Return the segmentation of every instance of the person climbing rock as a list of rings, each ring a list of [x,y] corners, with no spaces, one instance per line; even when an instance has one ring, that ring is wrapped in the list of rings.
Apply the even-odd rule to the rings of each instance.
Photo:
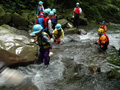
[[[36,11],[37,18],[40,14],[42,14],[42,13],[44,10],[43,2],[41,1],[39,1],[38,4]]]
[[[60,38],[64,39],[64,32],[62,28],[61,24],[57,24],[55,27],[57,28],[53,31],[53,35],[54,43],[56,43],[56,41],[59,45],[61,41]]]
[[[102,21],[102,25],[98,28],[100,28],[104,29],[104,34],[106,34],[107,28],[106,24],[105,26],[105,21]]]
[[[40,48],[39,47],[39,51],[38,62],[36,62],[40,64],[43,63],[43,59],[44,59],[44,63],[47,67],[49,65],[51,53],[52,53],[52,45],[49,39],[50,39],[47,34],[44,33],[46,32],[42,32],[43,29],[41,25],[37,24],[33,26],[33,32],[31,33],[35,33],[36,37],[36,40],[34,41],[37,41]]]
[[[79,3],[77,1],[76,6],[74,9],[73,18],[74,16],[74,26],[78,27],[77,28],[78,30],[79,22],[79,17],[82,11],[83,10],[79,7]]]
[[[52,20],[52,24],[54,25],[52,27],[54,30],[57,23],[57,16],[56,9],[52,9],[52,10],[54,13],[54,15],[51,20]]]
[[[98,41],[96,43],[100,45],[101,50],[105,51],[105,49],[106,51],[109,44],[109,39],[107,35],[105,34],[104,33],[104,29],[100,28],[98,30],[98,35],[100,36]]]

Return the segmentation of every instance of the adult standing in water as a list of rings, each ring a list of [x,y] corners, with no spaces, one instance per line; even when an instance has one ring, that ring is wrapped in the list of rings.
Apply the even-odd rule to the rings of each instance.
[[[43,13],[44,8],[43,3],[44,2],[40,1],[39,0],[36,12],[37,17],[42,13]]]
[[[52,45],[48,37],[46,37],[48,36],[44,34],[42,30],[43,30],[43,27],[41,25],[37,24],[33,26],[33,32],[31,33],[35,33],[36,37],[36,41],[37,41],[40,48],[39,49],[38,63],[40,64],[43,63],[43,59],[44,59],[44,63],[47,67],[48,66],[50,61],[50,57],[52,53]]]
[[[79,7],[79,3],[77,1],[76,6],[74,9],[74,15],[73,13],[74,18],[74,26],[76,26],[78,30],[79,22],[79,17],[82,11],[83,10]]]
[[[98,28],[100,28],[104,29],[104,34],[106,34],[107,28],[106,24],[105,26],[105,21],[102,21],[102,25]]]

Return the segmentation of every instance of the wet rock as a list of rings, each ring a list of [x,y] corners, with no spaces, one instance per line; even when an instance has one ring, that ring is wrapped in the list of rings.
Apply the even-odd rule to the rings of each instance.
[[[88,68],[91,74],[93,74],[97,72],[101,72],[100,67],[98,66],[92,66],[88,67]]]
[[[77,28],[65,28],[64,30],[65,34],[77,34],[78,32]]]
[[[86,35],[88,33],[83,29],[79,29],[80,36],[81,35]]]
[[[19,29],[28,30],[29,26],[29,21],[23,17],[18,14],[19,13],[14,13],[12,16],[12,20],[11,20],[13,25]]]
[[[1,48],[10,52],[19,56],[23,59],[25,59],[26,62],[27,60],[27,62],[36,60],[37,48],[37,46],[32,43],[30,43],[30,39],[28,37],[21,35],[16,34],[15,31],[17,32],[17,28],[16,30],[11,27],[12,28],[8,27],[11,29],[9,29],[5,27],[7,25],[2,26],[4,27],[0,27],[0,44],[1,42],[0,47]]]
[[[21,87],[15,88],[5,88],[5,87],[0,89],[1,90],[38,90],[38,88],[34,85],[26,85]]]
[[[66,28],[67,26],[68,21],[65,19],[60,19],[59,21],[58,19],[58,24],[59,22],[62,26],[62,28]]]
[[[73,24],[69,22],[68,21],[67,28],[73,28]]]

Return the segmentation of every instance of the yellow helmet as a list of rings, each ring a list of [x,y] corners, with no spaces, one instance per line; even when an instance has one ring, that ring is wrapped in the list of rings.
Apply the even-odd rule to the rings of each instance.
[[[98,30],[99,35],[100,34],[104,33],[104,29],[100,28]]]

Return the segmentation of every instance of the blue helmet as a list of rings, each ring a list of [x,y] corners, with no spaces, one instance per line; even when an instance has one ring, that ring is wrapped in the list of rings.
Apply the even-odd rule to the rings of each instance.
[[[62,26],[60,25],[62,24],[58,24],[55,26],[57,30],[60,30]]]
[[[52,11],[51,10],[49,15],[54,16],[54,12]]]
[[[37,33],[41,31],[42,31],[43,27],[39,24],[37,24],[33,26],[33,32],[31,33]]]
[[[44,13],[48,14],[48,10],[46,9],[44,9],[43,13]]]
[[[47,10],[47,14],[50,15],[51,9],[49,7]]]
[[[76,4],[77,5],[79,5],[78,1]]]
[[[53,12],[56,13],[56,9],[52,9]]]
[[[103,21],[101,22],[105,24],[105,21]]]
[[[41,1],[40,0],[38,4],[40,5],[43,5],[43,2]]]

